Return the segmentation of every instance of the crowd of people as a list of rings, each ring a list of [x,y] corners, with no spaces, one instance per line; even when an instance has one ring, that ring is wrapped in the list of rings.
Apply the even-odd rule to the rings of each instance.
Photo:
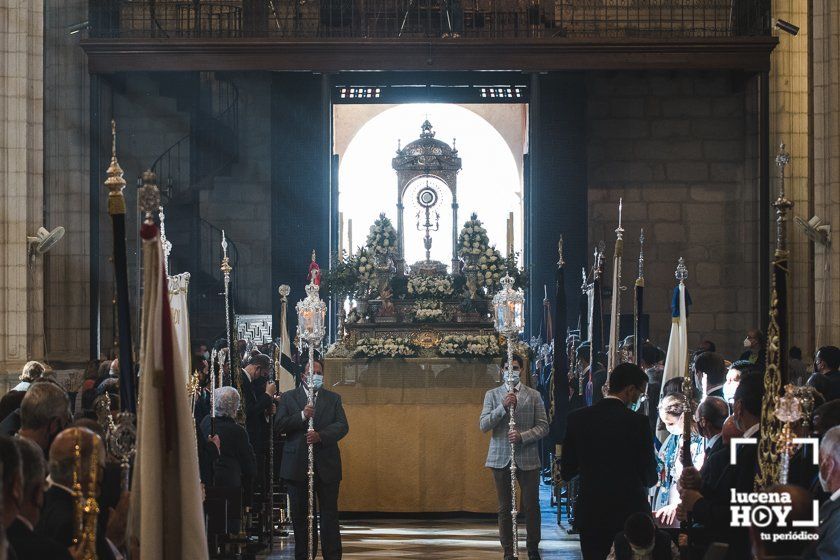
[[[840,559],[840,424],[840,349],[830,345],[817,350],[811,372],[796,347],[789,350],[789,381],[796,384],[803,416],[790,427],[795,438],[815,438],[819,445],[794,444],[785,465],[785,484],[760,489],[755,486],[760,462],[758,447],[743,442],[760,434],[765,386],[764,339],[759,331],[748,332],[744,353],[729,361],[708,340],[691,356],[689,400],[683,378],[663,379],[663,353],[649,342],[641,346],[639,359],[620,363],[608,375],[598,359],[592,368],[586,342],[578,348],[576,367],[570,372],[572,404],[558,462],[574,505],[571,524],[579,535],[584,560],[677,558],[764,559],[777,558]],[[339,395],[323,387],[323,362],[319,356],[295,370],[296,388],[281,393],[277,388],[275,362],[261,350],[235,346],[240,371],[231,374],[225,343],[218,343],[213,364],[206,345],[196,344],[192,361],[195,379],[193,406],[201,481],[208,500],[223,497],[245,506],[238,511],[267,515],[267,495],[279,490],[288,497],[297,559],[308,557],[308,444],[314,444],[314,485],[318,520],[311,545],[328,560],[342,558],[338,513],[341,462],[338,443],[350,430]],[[105,450],[108,412],[119,410],[119,361],[91,362],[77,391],[67,392],[42,363],[28,362],[17,385],[0,399],[0,465],[2,469],[2,530],[10,559],[81,558],[77,519],[79,495],[95,496],[99,505],[95,546],[99,559],[122,558],[128,551],[126,521],[131,495],[122,485],[120,466]],[[499,502],[499,537],[505,558],[514,557],[511,504],[511,460],[515,460],[522,516],[527,532],[523,546],[530,560],[540,559],[540,442],[550,433],[544,398],[523,380],[524,361],[516,355],[510,368],[502,362],[503,383],[486,394],[478,428],[491,434],[486,465],[492,472]],[[734,521],[732,507],[735,497],[760,490],[785,496],[787,525],[764,527]],[[261,534],[247,518],[234,513],[225,518],[227,534],[247,534],[244,551],[262,549],[278,528],[270,520]],[[786,536],[793,520],[807,528],[796,539]],[[808,526],[815,500],[820,504],[818,525]]]
[[[817,349],[810,373],[797,347],[789,349],[787,381],[794,385],[802,417],[791,424],[791,438],[812,438],[819,446],[794,441],[784,462],[780,445],[775,445],[770,461],[784,465],[785,484],[760,489],[755,483],[759,470],[759,446],[747,438],[760,438],[765,385],[766,340],[760,330],[748,331],[743,353],[728,360],[717,352],[714,344],[707,340],[690,356],[691,388],[686,390],[683,377],[663,380],[665,354],[648,342],[642,345],[638,362],[619,364],[608,375],[600,363],[590,368],[588,343],[580,344],[578,367],[570,373],[574,409],[569,415],[559,460],[561,477],[567,484],[574,530],[579,533],[584,560],[681,558],[760,559],[781,558],[840,559],[840,515],[835,515],[840,500],[840,349],[830,345]],[[738,510],[736,497],[759,492],[784,495],[782,502],[791,504],[786,521],[766,524],[740,523],[733,511]],[[813,518],[815,500],[820,506],[818,524]]]

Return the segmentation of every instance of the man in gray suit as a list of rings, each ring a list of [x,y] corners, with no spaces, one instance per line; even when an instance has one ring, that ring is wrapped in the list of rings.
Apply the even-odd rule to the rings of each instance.
[[[819,469],[819,478],[820,484],[824,491],[830,494],[829,499],[820,507],[819,516],[819,540],[813,544],[804,556],[807,560],[817,559],[821,560],[834,559],[840,557],[840,426],[835,426],[827,431],[821,440],[819,455],[820,462]]]
[[[502,363],[502,370],[507,381],[507,375],[513,390],[509,391],[507,383],[486,392],[480,420],[480,428],[484,433],[493,430],[485,466],[492,469],[499,503],[498,516],[500,540],[506,560],[514,558],[511,513],[511,443],[515,444],[516,473],[520,488],[522,512],[525,516],[527,531],[527,551],[529,560],[539,560],[540,527],[541,523],[539,500],[539,474],[541,467],[538,442],[548,434],[549,428],[543,400],[539,392],[522,384],[520,380],[520,373],[523,368],[523,359],[515,354],[510,374],[506,370],[506,358]],[[510,406],[514,407],[515,430],[509,432]]]

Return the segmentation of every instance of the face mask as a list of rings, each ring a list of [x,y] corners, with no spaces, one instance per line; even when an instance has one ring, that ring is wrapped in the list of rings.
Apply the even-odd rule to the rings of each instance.
[[[733,400],[737,387],[737,383],[725,383],[722,389],[724,399],[729,402]]]
[[[323,385],[323,375],[319,374],[315,374],[311,376],[311,378],[312,388],[315,390],[319,390]]]
[[[505,374],[505,378],[510,384],[510,385],[515,387],[520,381],[520,376],[519,372],[514,371]]]
[[[666,425],[666,428],[669,433],[673,435],[681,435],[682,431],[681,427],[678,422],[674,424],[670,425]]]
[[[210,353],[206,351],[202,354],[203,358],[207,360],[208,359],[210,358]]]
[[[751,347],[751,343],[749,338],[745,338],[743,342],[744,349],[745,348],[749,348]]]

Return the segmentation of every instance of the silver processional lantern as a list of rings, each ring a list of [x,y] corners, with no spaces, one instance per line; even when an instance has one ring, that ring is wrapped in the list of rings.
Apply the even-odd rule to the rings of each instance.
[[[326,304],[319,298],[319,286],[312,281],[305,288],[307,296],[296,305],[298,317],[297,333],[300,339],[308,346],[309,358],[308,357],[310,377],[314,372],[314,352],[315,346],[320,346],[326,332],[325,328]],[[308,461],[308,559],[313,560],[314,518],[314,455],[313,444],[307,443]],[[307,393],[308,404],[314,407],[314,395],[311,382],[304,385]],[[314,431],[314,418],[310,417],[308,423],[308,432]]]
[[[514,339],[524,330],[524,309],[525,297],[522,289],[513,289],[514,279],[507,274],[500,280],[502,288],[493,298],[494,316],[494,325],[496,330],[507,339],[507,373],[512,371]],[[511,515],[514,558],[518,558],[518,537],[516,483],[515,443],[511,443],[511,461],[510,465],[511,487]],[[514,415],[516,406],[510,406],[509,432],[514,431],[516,426]],[[505,376],[505,382],[509,392],[514,389],[509,376]]]

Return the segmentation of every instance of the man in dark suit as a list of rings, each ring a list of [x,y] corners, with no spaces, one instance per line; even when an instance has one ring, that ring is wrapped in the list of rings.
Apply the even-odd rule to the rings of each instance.
[[[19,505],[13,500],[4,500],[4,508],[7,513],[17,512],[16,520],[7,528],[8,540],[18,560],[70,560],[71,556],[67,548],[63,547],[48,536],[35,534],[33,528],[38,522],[43,501],[46,472],[46,466],[42,450],[37,444],[25,438],[17,438],[14,442],[19,452],[23,476]]]
[[[704,464],[710,455],[723,447],[722,428],[729,414],[729,407],[725,400],[719,396],[709,396],[700,403],[695,412],[694,420],[697,424],[699,433],[705,439],[705,447]]]
[[[711,541],[729,543],[727,559],[738,560],[750,557],[749,533],[746,529],[731,526],[730,491],[753,492],[754,481],[758,468],[757,445],[738,445],[735,464],[726,466],[717,481],[711,480],[704,485],[700,474],[692,467],[684,468],[680,481],[682,502],[678,509],[678,515],[682,521],[691,512],[694,520],[705,527]],[[764,390],[763,373],[749,372],[742,376],[735,394],[733,415],[736,428],[743,431],[743,438],[757,438]],[[710,460],[715,460],[718,455],[714,454]],[[729,454],[728,450],[720,452]]]
[[[256,462],[255,489],[263,489],[265,482],[265,472],[268,447],[268,426],[273,416],[274,410],[274,402],[273,398],[276,388],[274,382],[269,382],[264,385],[264,389],[260,390],[257,386],[263,387],[261,379],[267,377],[270,371],[271,363],[269,356],[262,354],[254,354],[248,358],[240,374],[241,389],[246,423],[246,430],[255,455]]]
[[[820,458],[819,477],[821,488],[831,496],[820,508],[819,515],[819,540],[812,545],[803,557],[808,560],[820,560],[840,558],[840,425],[828,430],[821,440],[819,454]]]
[[[105,447],[100,437],[87,428],[71,427],[58,434],[50,448],[49,479],[50,487],[45,493],[44,502],[39,521],[35,528],[37,535],[50,537],[64,547],[70,547],[75,533],[75,517],[76,499],[72,490],[73,480],[73,472],[77,462],[74,451],[76,442],[80,441],[80,451],[82,467],[79,478],[82,490],[86,495],[90,490],[90,477],[93,448],[97,447],[97,458],[100,481],[105,467]],[[106,534],[120,533],[118,540],[124,540],[124,515],[128,504],[126,494],[118,506],[118,514],[112,515],[106,530],[100,523],[97,529],[96,545],[97,557],[101,560],[109,560],[115,558],[115,544],[106,538]],[[119,530],[111,524],[123,524]],[[98,495],[98,488],[91,490]]]
[[[637,512],[651,513],[648,491],[657,481],[657,467],[652,435],[647,417],[632,411],[627,407],[637,405],[646,388],[647,374],[635,364],[625,363],[614,368],[609,379],[610,393],[595,405],[571,412],[568,417],[567,429],[561,456],[561,475],[564,480],[571,480],[576,474],[580,476],[576,521],[580,534],[581,549],[584,560],[604,560],[609,553],[614,537],[622,528],[628,516]]]
[[[283,393],[275,421],[276,432],[287,434],[279,476],[286,481],[290,499],[295,542],[295,559],[302,560],[308,557],[308,443],[313,444],[315,489],[320,517],[320,525],[322,552],[325,560],[337,560],[341,558],[342,552],[338,515],[338,501],[339,487],[342,475],[338,441],[348,433],[349,428],[340,395],[323,388],[323,362],[316,358],[311,376],[309,364],[305,365],[301,384],[297,389]],[[313,527],[313,557],[317,551],[317,527]],[[308,402],[307,387],[312,388],[314,405]],[[314,421],[313,429],[309,430],[309,419]]]
[[[840,349],[834,346],[824,346],[816,351],[814,365],[815,373],[808,379],[808,385],[812,386],[822,394],[826,402],[840,398],[840,364]]]
[[[727,368],[724,359],[721,355],[714,352],[705,351],[698,354],[694,360],[695,380],[698,388],[704,392],[705,396],[712,396],[723,397],[723,386],[726,379]]]

